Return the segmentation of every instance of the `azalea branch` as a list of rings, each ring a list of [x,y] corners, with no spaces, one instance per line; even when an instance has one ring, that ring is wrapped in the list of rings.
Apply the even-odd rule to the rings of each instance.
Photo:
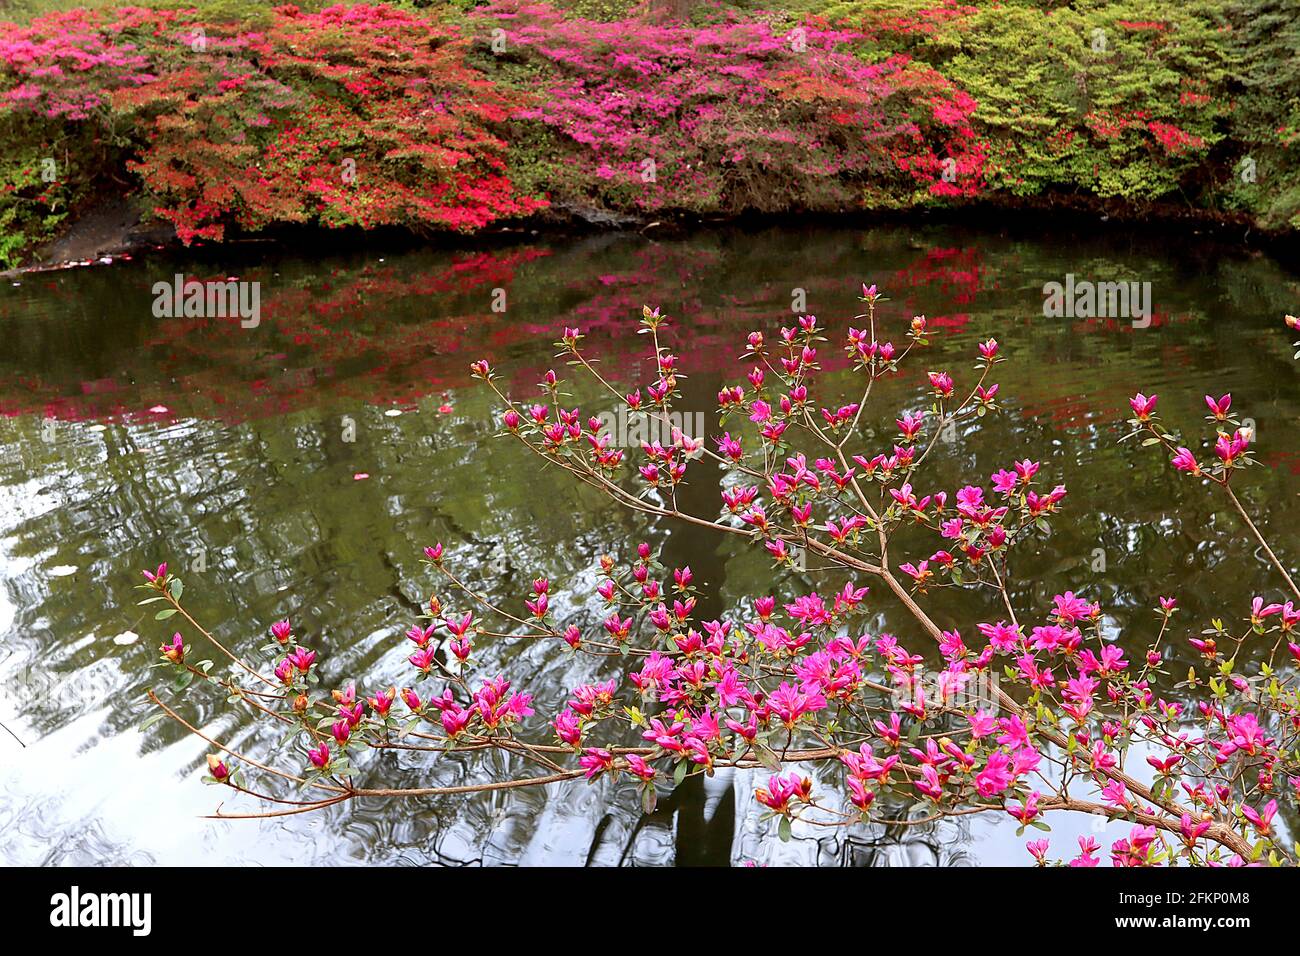
[[[923,495],[912,487],[945,430],[966,415],[997,411],[990,372],[1001,359],[994,339],[980,344],[975,386],[960,394],[947,371],[929,371],[937,427],[924,446],[916,444],[923,416],[905,412],[892,454],[848,456],[876,383],[926,342],[924,317],[913,318],[910,344],[901,352],[877,340],[876,291],[870,287],[867,330],[850,329],[846,352],[867,379],[856,407],[821,408],[826,428],[812,415],[820,328],[810,315],[781,332],[784,356],[768,352],[761,332],[749,334],[749,386],[724,386],[718,398],[723,417],[748,405],[761,440],[747,451],[729,432],[711,449],[676,427],[669,444],[642,442],[647,463],[622,480],[625,457],[600,421],[560,406],[561,381],[549,370],[541,387],[550,404],[526,406],[506,396],[486,361],[471,367],[502,404],[501,424],[525,449],[629,511],[764,545],[778,568],[795,566],[791,546],[825,563],[799,576],[841,571],[850,578],[836,594],[800,593],[780,607],[774,594],[754,597],[726,619],[696,622],[697,591],[690,566],[667,570],[647,542],[629,559],[600,555],[604,641],[553,620],[550,580],[536,578],[519,611],[476,589],[449,567],[441,542],[424,550],[427,564],[473,603],[464,615],[446,612],[437,596],[408,632],[416,685],[358,697],[354,683],[319,696],[315,652],[298,643],[287,620],[273,625],[277,695],[242,689],[188,663],[180,636],[160,650],[185,683],[198,674],[248,703],[255,718],[291,724],[307,736],[309,768],[300,776],[256,761],[203,734],[166,706],[166,714],[238,763],[327,793],[318,801],[295,801],[251,788],[217,755],[209,755],[210,781],[279,807],[262,814],[218,814],[224,819],[304,813],[364,798],[462,796],[610,777],[631,781],[651,810],[659,787],[724,768],[767,769],[773,774],[753,795],[785,839],[794,827],[910,826],[978,813],[1003,811],[1024,827],[1048,829],[1042,814],[1062,810],[1128,820],[1135,829],[1110,847],[1117,865],[1147,865],[1183,855],[1194,862],[1295,862],[1273,830],[1272,776],[1300,771],[1292,752],[1300,706],[1293,679],[1272,677],[1268,697],[1252,693],[1264,676],[1232,678],[1241,699],[1227,706],[1229,666],[1207,683],[1189,674],[1188,694],[1208,685],[1195,739],[1185,730],[1182,706],[1157,697],[1151,687],[1176,601],[1161,597],[1162,625],[1138,670],[1101,633],[1100,607],[1066,591],[1043,627],[1012,604],[1008,557],[1048,529],[1066,489],[1040,494],[1033,487],[1039,465],[1027,458],[990,478],[1001,502],[986,502],[982,486]],[[618,680],[580,684],[549,722],[555,743],[529,732],[533,695],[513,689],[504,677],[470,680],[481,662],[476,643],[559,639],[574,653],[626,660],[626,679],[641,697],[621,698]],[[387,751],[438,756],[492,752],[543,768],[542,775],[448,786],[359,786],[349,782],[362,755]],[[657,371],[645,412],[639,389],[623,397],[581,352],[578,330],[565,329],[561,352],[634,412],[671,425],[679,372],[659,336],[667,318],[646,306],[642,316]],[[924,660],[889,634],[859,636],[868,591],[857,575],[882,586],[945,660],[935,692],[926,693]],[[968,587],[995,596],[1011,620],[977,625],[988,645],[969,648],[958,630],[943,631],[921,603],[928,588]],[[699,458],[719,465],[739,482],[719,481],[724,507],[715,517],[697,515],[680,506],[677,490]],[[893,570],[889,549],[904,524],[941,534],[951,548]],[[1222,466],[1213,474],[1275,566],[1290,578],[1226,484],[1231,467],[1250,460],[1240,436],[1219,435]],[[1276,614],[1278,643],[1300,623],[1300,610],[1256,601],[1247,633],[1267,633]],[[885,820],[871,810],[878,793],[912,792],[925,813]],[[1130,746],[1140,740],[1157,775],[1148,784],[1124,770]],[[1171,448],[1178,468],[1200,474],[1195,458],[1154,427],[1147,441]],[[149,583],[184,614],[164,565]],[[1085,837],[1073,865],[1096,866],[1097,842]],[[837,802],[813,791],[838,773],[844,790]],[[1155,401],[1137,397],[1137,434]],[[801,765],[823,769],[823,783],[786,769]],[[974,700],[956,696],[973,680],[988,691]],[[1035,859],[1045,863],[1048,841],[1027,844]],[[810,464],[799,443],[827,450]],[[1006,689],[998,681],[997,656],[1005,656]],[[1212,662],[1218,653],[1208,636],[1202,653]]]

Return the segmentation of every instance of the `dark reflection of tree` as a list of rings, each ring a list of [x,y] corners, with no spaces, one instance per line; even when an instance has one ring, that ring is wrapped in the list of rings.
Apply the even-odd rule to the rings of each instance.
[[[697,775],[689,778],[655,809],[660,818],[676,816],[676,862],[680,865],[724,865],[729,862],[734,826],[734,800],[728,786],[713,797],[718,807],[707,815],[703,778]],[[721,619],[730,608],[723,607],[718,586],[725,576],[725,566],[720,553],[722,543],[714,531],[695,525],[675,525],[664,543],[661,559],[668,568],[691,566],[701,589],[695,614],[698,621]],[[721,471],[711,459],[694,462],[688,473],[689,481],[677,492],[678,507],[692,514],[711,515],[719,509],[718,482]],[[717,424],[712,410],[717,404],[716,396],[724,381],[715,372],[690,375],[681,382],[682,398],[676,403],[679,409],[702,412],[706,423]]]

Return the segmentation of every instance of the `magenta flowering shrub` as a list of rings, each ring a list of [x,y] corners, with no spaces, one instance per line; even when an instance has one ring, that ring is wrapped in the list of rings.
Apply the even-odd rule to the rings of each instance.
[[[400,637],[411,672],[406,687],[320,687],[317,650],[285,620],[274,625],[260,665],[218,642],[184,609],[182,582],[164,566],[145,572],[147,599],[233,661],[232,671],[217,671],[179,631],[159,650],[178,690],[200,680],[278,730],[289,746],[260,759],[200,730],[171,702],[150,696],[169,716],[210,743],[209,780],[265,803],[252,817],[304,813],[358,799],[460,794],[620,775],[635,782],[648,809],[663,788],[722,767],[768,768],[768,780],[754,793],[777,837],[788,838],[796,826],[836,828],[991,812],[1050,835],[1053,813],[1074,812],[1132,824],[1106,848],[1090,835],[1065,848],[1037,835],[1026,848],[1041,865],[1058,858],[1074,866],[1188,864],[1295,864],[1279,811],[1300,793],[1299,590],[1231,488],[1250,461],[1250,435],[1233,416],[1231,396],[1206,397],[1213,437],[1210,452],[1192,451],[1158,420],[1156,396],[1134,395],[1131,437],[1168,449],[1175,467],[1225,496],[1276,572],[1280,600],[1254,595],[1191,640],[1202,660],[1186,674],[1170,673],[1162,650],[1181,636],[1176,596],[1155,596],[1156,637],[1137,655],[1102,634],[1102,609],[1085,595],[1065,590],[1044,607],[1017,606],[1007,586],[1011,554],[1028,554],[1068,507],[1068,490],[1026,455],[957,488],[932,487],[925,466],[945,428],[999,413],[999,344],[982,342],[970,372],[929,368],[930,405],[899,412],[896,435],[870,443],[858,426],[902,364],[921,362],[929,332],[924,316],[892,330],[878,316],[879,290],[866,286],[863,312],[828,346],[830,332],[811,314],[774,334],[750,332],[733,382],[718,393],[721,435],[671,434],[671,442],[644,442],[637,454],[617,447],[602,417],[568,405],[563,379],[549,371],[536,394],[509,395],[486,360],[471,369],[501,400],[501,435],[629,509],[748,541],[772,558],[771,593],[753,595],[718,620],[697,619],[698,587],[689,566],[667,568],[647,543],[599,557],[593,601],[603,609],[589,625],[558,622],[545,577],[504,605],[473,589],[436,543],[424,552],[433,585],[426,612]],[[560,710],[536,714],[531,692],[479,667],[480,648],[497,641],[554,641],[579,654],[619,660],[619,677],[573,687]],[[566,329],[557,346],[571,369],[588,376],[631,414],[671,422],[682,362],[659,343],[668,318],[647,306],[639,323],[655,373],[628,393],[616,387],[586,358],[579,329]],[[422,786],[417,765],[408,780],[359,783],[382,751],[501,752],[536,765],[535,775],[452,787]],[[940,587],[978,588],[994,595],[1002,610],[956,629],[941,628],[927,611],[928,594]],[[718,509],[700,514],[678,504],[682,484],[720,473]],[[822,365],[829,347],[844,351],[857,378],[850,395],[827,395]],[[906,628],[896,634],[866,632],[865,611],[883,604],[905,611]],[[790,570],[812,564],[827,586],[810,592]],[[900,818],[899,800],[920,806]],[[942,665],[927,672],[935,648]]]
[[[493,59],[530,67],[524,81],[530,91],[545,90],[517,115],[547,125],[563,152],[545,165],[541,181],[557,200],[580,201],[633,210],[721,211],[856,208],[869,204],[975,195],[981,189],[985,147],[969,126],[976,103],[935,71],[898,54],[873,64],[853,54],[867,39],[858,33],[802,25],[780,34],[767,21],[730,19],[701,26],[630,19],[610,22],[583,20],[546,5],[504,1],[474,12],[483,27],[502,29],[504,50]]]
[[[49,117],[66,120],[88,120],[96,110],[106,107],[111,93],[119,88],[136,87],[156,81],[150,58],[123,32],[138,24],[145,10],[125,6],[113,30],[104,30],[99,16],[83,9],[51,13],[34,26],[4,25],[0,32],[0,64],[12,75],[0,99],[8,109],[20,105]]]

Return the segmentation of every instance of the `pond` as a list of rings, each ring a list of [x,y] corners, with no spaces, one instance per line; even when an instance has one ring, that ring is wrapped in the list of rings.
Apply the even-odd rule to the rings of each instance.
[[[1188,434],[1202,426],[1204,392],[1226,393],[1256,425],[1261,466],[1239,479],[1247,506],[1289,567],[1300,552],[1300,373],[1279,316],[1295,308],[1300,275],[1266,255],[1175,235],[982,233],[951,225],[714,228],[662,241],[631,233],[452,250],[351,251],[309,256],[266,245],[254,261],[157,255],[109,266],[27,276],[0,291],[0,722],[0,853],[5,864],[98,863],[722,864],[803,862],[836,865],[1030,863],[1011,821],[969,816],[933,826],[802,835],[785,845],[757,821],[748,771],[689,781],[646,817],[631,786],[603,782],[396,803],[374,801],[308,815],[257,821],[207,821],[223,794],[201,785],[203,745],[168,722],[139,729],[151,709],[144,692],[165,682],[156,647],[174,629],[135,606],[140,570],[166,560],[184,576],[190,610],[223,640],[255,655],[273,621],[288,615],[305,642],[321,651],[327,687],[366,674],[369,690],[410,679],[403,634],[435,585],[419,562],[424,545],[444,541],[451,562],[493,597],[515,603],[534,574],[549,576],[561,617],[594,624],[597,555],[642,539],[663,548],[667,565],[690,564],[704,589],[701,620],[721,615],[741,596],[769,592],[770,563],[762,550],[627,513],[542,467],[515,443],[494,439],[493,404],[467,374],[470,360],[488,356],[517,396],[527,393],[553,363],[560,328],[579,325],[609,376],[630,386],[650,371],[634,327],[643,302],[675,317],[669,343],[687,374],[683,404],[716,430],[716,394],[748,331],[789,322],[793,295],[842,337],[863,281],[882,287],[884,321],[901,341],[910,316],[923,312],[936,332],[929,357],[888,384],[863,427],[884,436],[899,410],[925,407],[925,367],[968,376],[976,342],[996,336],[1010,361],[997,368],[1007,412],[939,444],[932,485],[953,490],[1030,454],[1071,491],[1053,535],[1014,559],[1016,606],[1040,609],[1068,587],[1102,604],[1106,630],[1137,649],[1154,635],[1156,594],[1173,589],[1183,608],[1171,652],[1175,674],[1193,658],[1185,639],[1217,616],[1241,618],[1243,594],[1277,595],[1274,582],[1221,503],[1151,450],[1118,443],[1134,391],[1158,392],[1166,421]],[[499,672],[536,696],[535,738],[550,737],[543,721],[576,683],[614,674],[614,666],[535,642],[484,643],[481,677]],[[259,281],[262,322],[154,317],[152,286],[177,274]],[[1152,320],[1043,318],[1043,285],[1069,276],[1151,282]],[[364,769],[366,777],[452,784],[527,773],[502,757],[397,758],[388,753]],[[194,689],[180,706],[197,724],[260,753],[276,745],[212,695]],[[928,598],[937,623],[966,630],[997,613],[986,594],[943,591]],[[884,594],[872,596],[872,627],[922,644],[914,626]],[[715,509],[717,489],[701,477],[687,490],[695,508]],[[598,412],[596,391],[575,382],[575,400]]]

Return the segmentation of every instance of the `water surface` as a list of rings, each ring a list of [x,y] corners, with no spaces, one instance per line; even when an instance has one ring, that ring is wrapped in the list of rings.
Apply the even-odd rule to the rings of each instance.
[[[168,559],[185,576],[187,604],[225,641],[253,654],[274,620],[291,615],[332,685],[362,675],[401,685],[409,670],[402,634],[433,585],[418,563],[423,546],[441,539],[452,563],[493,596],[513,603],[534,573],[550,577],[561,614],[594,623],[596,555],[643,538],[663,547],[667,564],[690,564],[708,588],[701,619],[724,613],[740,596],[768,591],[766,555],[700,531],[630,516],[491,436],[491,404],[466,373],[470,360],[489,356],[515,394],[526,394],[552,364],[559,329],[579,325],[610,375],[629,387],[650,373],[632,330],[643,302],[678,318],[669,342],[689,375],[683,408],[713,418],[714,397],[746,331],[789,321],[793,290],[804,289],[808,310],[843,334],[861,281],[877,282],[891,297],[882,314],[900,342],[910,315],[924,312],[937,332],[929,359],[889,384],[865,429],[884,436],[898,410],[924,406],[922,371],[945,366],[966,376],[976,341],[995,335],[1011,360],[997,369],[1009,412],[940,447],[928,485],[954,489],[1030,453],[1071,490],[1057,533],[1014,563],[1016,604],[1032,609],[1069,587],[1103,603],[1107,628],[1137,647],[1151,637],[1155,594],[1174,591],[1185,609],[1174,654],[1192,660],[1184,639],[1214,615],[1240,616],[1242,595],[1275,593],[1275,583],[1214,500],[1151,452],[1116,444],[1133,391],[1159,392],[1167,420],[1185,430],[1200,426],[1204,391],[1227,392],[1257,426],[1260,467],[1242,479],[1242,494],[1286,562],[1300,556],[1300,376],[1279,316],[1294,310],[1300,277],[1266,256],[1168,236],[1020,237],[935,227],[724,229],[661,242],[632,234],[474,249],[344,253],[308,259],[277,250],[254,262],[161,257],[26,278],[0,292],[0,719],[27,747],[0,730],[0,859],[7,863],[669,863],[810,862],[859,865],[1029,862],[1011,826],[981,817],[930,828],[806,835],[784,846],[756,822],[748,772],[688,784],[644,817],[632,787],[600,784],[353,807],[257,823],[202,820],[223,795],[200,784],[204,746],[168,725],[140,731],[164,626],[134,606],[138,570]],[[1156,315],[1145,330],[1126,320],[1043,319],[1042,285],[1067,275],[1151,281]],[[153,318],[151,286],[177,273],[260,281],[263,322]],[[571,686],[615,671],[547,645],[485,644],[482,677],[498,671],[535,693],[539,716],[554,713]],[[385,758],[368,769],[371,778],[447,785],[529,772],[503,757]],[[201,691],[184,697],[184,713],[213,733],[262,754],[277,743]],[[982,594],[942,593],[930,598],[936,621],[966,630],[995,612]],[[872,626],[923,643],[882,595]],[[688,493],[700,511],[715,508],[716,492],[701,474]],[[1056,817],[1060,852],[1088,826]],[[575,399],[596,412],[596,391],[575,383]],[[496,289],[505,289],[506,312],[491,311]]]

